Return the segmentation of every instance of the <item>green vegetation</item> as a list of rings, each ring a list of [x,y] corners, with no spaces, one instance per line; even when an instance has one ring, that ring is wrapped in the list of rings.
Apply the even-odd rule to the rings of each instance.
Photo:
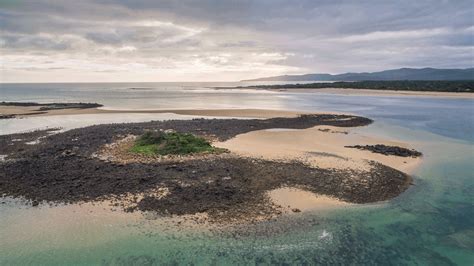
[[[149,155],[171,155],[169,154],[180,155],[202,153],[221,153],[227,151],[224,149],[213,147],[208,141],[203,138],[187,133],[180,133],[172,132],[174,133],[156,132],[148,131],[138,138],[133,147],[129,150],[132,152]]]
[[[341,88],[362,89],[385,90],[415,91],[451,92],[474,92],[474,81],[470,80],[466,81],[423,81],[402,80],[398,81],[367,81],[347,82],[319,83],[297,84],[276,85],[256,86],[252,86],[250,87],[263,88],[279,89],[306,88],[310,89],[329,88]]]

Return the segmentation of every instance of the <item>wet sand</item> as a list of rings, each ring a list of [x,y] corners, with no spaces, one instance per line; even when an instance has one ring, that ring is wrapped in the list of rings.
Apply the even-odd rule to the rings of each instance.
[[[343,146],[362,144],[382,144],[402,147],[407,148],[410,144],[397,142],[366,135],[356,132],[351,128],[344,128],[329,126],[317,126],[306,129],[292,129],[266,130],[254,131],[239,135],[231,139],[224,142],[215,143],[215,146],[227,149],[240,155],[270,160],[278,160],[289,161],[296,160],[308,163],[314,167],[338,169],[370,170],[369,161],[375,161],[407,173],[411,173],[421,162],[421,158],[390,156],[379,154],[364,150],[352,149]]]
[[[292,214],[300,212],[311,211],[318,211],[331,210],[339,208],[345,208],[357,205],[355,204],[345,202],[333,197],[329,197],[324,195],[319,195],[306,190],[292,187],[283,187],[268,192],[267,194],[272,202],[277,205],[281,206],[282,211],[287,214]]]
[[[309,129],[275,129],[254,131],[239,135],[224,142],[214,143],[218,147],[225,148],[239,155],[268,160],[295,161],[301,161],[309,164],[313,167],[344,170],[348,169],[370,171],[371,166],[369,161],[376,161],[406,173],[412,173],[421,162],[421,158],[390,156],[359,150],[350,149],[343,147],[355,143],[392,145],[407,148],[409,144],[382,139],[357,133],[349,128],[341,128],[330,126],[317,126]],[[283,187],[266,193],[273,203],[281,206],[281,210],[287,214],[310,211],[322,211],[356,206],[357,204],[346,202],[336,198],[317,194],[307,190],[296,188]]]
[[[263,109],[166,109],[144,110],[116,110],[99,108],[79,109],[63,109],[57,110],[39,111],[37,106],[30,106],[26,107],[22,106],[0,106],[0,115],[14,115],[19,118],[24,117],[63,115],[90,114],[118,114],[122,113],[133,114],[147,114],[172,113],[180,115],[210,116],[219,117],[237,117],[260,118],[285,117],[295,117],[305,113],[296,111],[287,111]]]

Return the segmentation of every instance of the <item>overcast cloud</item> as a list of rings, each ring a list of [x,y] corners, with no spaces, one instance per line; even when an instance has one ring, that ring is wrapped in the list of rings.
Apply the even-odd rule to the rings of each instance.
[[[472,0],[406,1],[323,1],[283,1],[279,0],[239,1],[210,0],[204,1],[87,0],[75,1],[45,0],[1,0],[0,5],[0,62],[2,69],[0,81],[7,82],[165,81],[191,81],[236,80],[282,74],[311,73],[337,73],[351,71],[372,71],[402,67],[464,68],[473,66],[474,6]]]

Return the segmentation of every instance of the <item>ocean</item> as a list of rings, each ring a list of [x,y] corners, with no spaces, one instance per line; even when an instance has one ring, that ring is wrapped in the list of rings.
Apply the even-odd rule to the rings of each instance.
[[[155,264],[315,264],[348,265],[473,265],[474,261],[474,141],[474,99],[426,97],[345,95],[325,93],[301,93],[246,90],[216,90],[211,87],[249,85],[242,83],[143,83],[97,84],[0,84],[0,101],[73,102],[95,102],[103,104],[105,109],[187,109],[252,108],[309,111],[333,111],[353,113],[375,119],[375,124],[357,129],[366,133],[408,142],[424,153],[424,161],[414,174],[415,185],[394,200],[354,208],[302,215],[290,222],[283,220],[255,226],[248,235],[236,237],[231,235],[210,233],[199,230],[172,230],[149,214],[125,214],[118,210],[112,212],[108,206],[84,206],[74,205],[32,208],[15,199],[3,198],[0,207],[0,265],[140,265]],[[0,121],[0,134],[50,127],[62,126],[70,128],[101,123],[127,122],[169,119],[188,119],[194,117],[169,114],[91,115],[36,117]]]

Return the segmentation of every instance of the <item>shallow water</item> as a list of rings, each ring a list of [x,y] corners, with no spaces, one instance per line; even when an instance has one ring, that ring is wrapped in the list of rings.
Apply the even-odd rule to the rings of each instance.
[[[363,96],[357,95],[347,96],[335,94],[323,93],[316,94],[308,93],[279,92],[246,90],[215,90],[211,87],[228,86],[241,86],[254,85],[259,83],[242,83],[233,83],[90,83],[46,84],[0,84],[0,101],[71,102],[97,102],[103,104],[105,109],[133,109],[137,110],[156,109],[207,109],[230,108],[251,108],[314,111],[332,111],[351,112],[371,117],[379,121],[384,121],[403,126],[422,130],[453,138],[474,141],[474,99],[466,99],[423,97],[389,96]],[[129,88],[148,88],[145,90],[133,90]]]
[[[142,114],[126,113],[121,113],[119,114],[89,114],[67,115],[44,116],[32,117],[28,117],[16,119],[8,119],[0,120],[0,135],[31,131],[49,128],[59,128],[63,130],[67,130],[94,125],[103,124],[124,123],[142,122],[164,120],[186,120],[195,118],[199,118],[199,116],[184,115],[179,115],[171,113]],[[213,119],[217,117],[209,117]]]
[[[415,173],[415,185],[396,199],[389,202],[328,212],[296,215],[290,220],[283,219],[246,228],[250,233],[237,237],[194,230],[175,231],[150,215],[126,214],[101,206],[67,206],[30,208],[15,200],[4,199],[0,207],[0,265],[74,264],[85,265],[99,264],[126,265],[161,264],[165,263],[226,264],[283,263],[300,264],[304,263],[377,265],[473,265],[474,258],[474,159],[473,100],[459,99],[353,96],[323,94],[313,95],[289,93],[231,92],[209,92],[199,86],[180,92],[172,91],[171,95],[186,95],[167,98],[162,89],[148,96],[147,105],[140,108],[169,108],[173,100],[176,108],[206,108],[253,107],[281,109],[345,111],[372,117],[377,123],[357,130],[370,134],[381,135],[408,142],[424,153],[424,162]],[[79,93],[63,89],[62,99],[52,95],[13,95],[2,88],[1,98],[7,95],[7,100],[74,100]],[[93,100],[101,103],[111,101],[110,107],[127,104],[131,107],[140,101],[128,100],[125,95],[105,99],[95,95]],[[26,119],[11,120],[8,131],[23,130]],[[134,114],[129,119],[151,119]],[[37,125],[52,126],[47,119]]]

